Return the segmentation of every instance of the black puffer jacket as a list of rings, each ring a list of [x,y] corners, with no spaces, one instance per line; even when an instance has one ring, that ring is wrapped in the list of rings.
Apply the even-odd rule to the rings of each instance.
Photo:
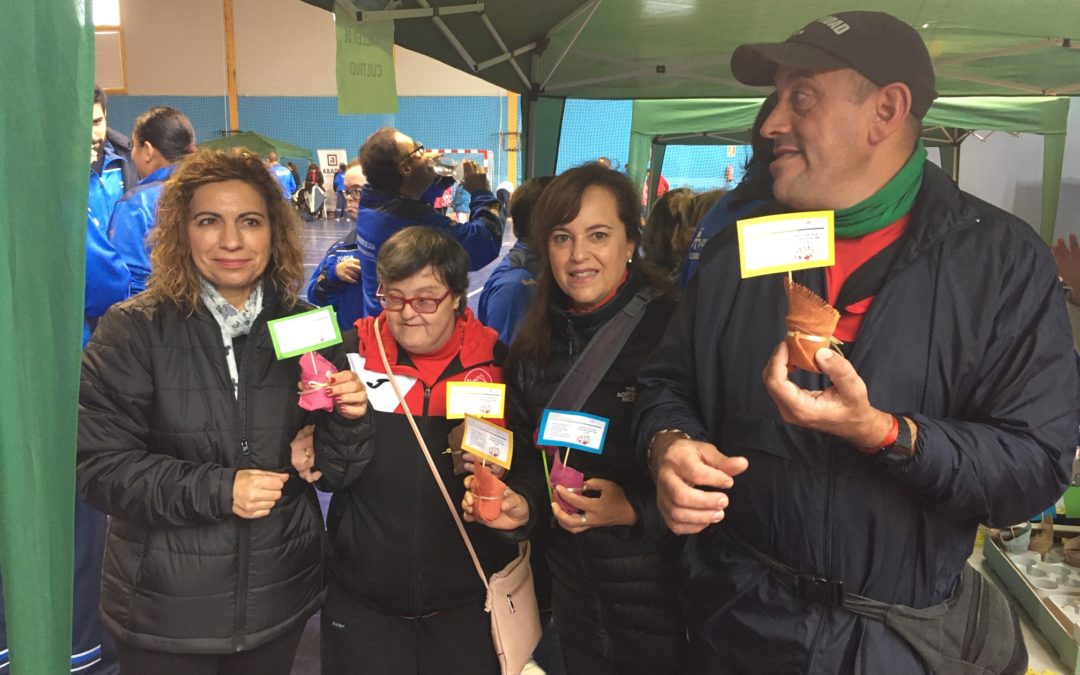
[[[663,296],[652,301],[638,326],[582,410],[610,420],[602,455],[573,451],[568,463],[589,478],[609,479],[623,488],[638,517],[636,525],[595,528],[574,536],[552,522],[548,504],[534,510],[543,518],[534,537],[547,537],[548,561],[552,577],[552,606],[562,638],[579,638],[584,644],[625,660],[660,662],[678,661],[685,643],[684,623],[678,601],[677,574],[679,543],[662,522],[656,506],[654,485],[636,464],[630,437],[637,371],[660,338],[673,311],[673,301]],[[515,433],[515,469],[526,457],[539,464],[541,456],[532,443],[544,407],[593,335],[625,306],[645,284],[643,276],[633,272],[612,301],[590,314],[572,314],[562,309],[568,300],[560,294],[549,310],[552,331],[550,355],[544,366],[511,362],[509,369],[510,427]]]
[[[324,530],[314,490],[294,475],[286,484],[285,493],[267,517],[248,521],[232,514],[232,488],[237,469],[290,470],[289,443],[305,421],[305,413],[297,404],[296,383],[300,373],[295,359],[276,361],[266,321],[304,310],[303,305],[289,311],[268,291],[262,313],[238,349],[239,397],[234,396],[219,325],[202,306],[188,317],[176,305],[140,296],[113,307],[102,319],[83,356],[79,417],[77,479],[79,496],[112,516],[103,570],[102,616],[105,623],[123,642],[147,649],[187,653],[227,653],[254,648],[279,636],[306,620],[322,603],[324,592],[322,565]],[[345,438],[357,425],[324,413],[312,417],[318,424],[339,427],[334,437]],[[326,355],[344,366],[341,350]]]

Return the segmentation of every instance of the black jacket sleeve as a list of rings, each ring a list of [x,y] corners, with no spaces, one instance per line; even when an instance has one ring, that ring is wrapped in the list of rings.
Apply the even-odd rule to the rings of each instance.
[[[992,526],[1003,527],[1029,518],[1053,504],[1068,485],[1077,437],[1078,379],[1064,292],[1049,254],[1039,242],[1026,242],[1016,251],[1015,268],[1002,278],[996,299],[989,347],[980,355],[956,355],[973,360],[974,368],[973,414],[961,419],[939,419],[916,413],[908,415],[918,426],[917,452],[915,458],[896,467],[883,463],[886,470],[959,518],[974,517]]]
[[[658,431],[668,428],[680,429],[696,439],[706,438],[698,398],[698,367],[695,361],[694,330],[695,309],[700,275],[694,275],[677,306],[660,343],[641,367],[638,377],[634,434],[636,455],[643,470],[648,473],[646,457],[648,443]]]
[[[77,488],[79,496],[103,512],[154,527],[175,527],[219,521],[231,515],[235,470],[213,463],[199,464],[156,452],[151,441],[150,410],[156,384],[144,332],[147,327],[144,317],[121,308],[113,308],[104,316],[83,355],[78,419]]]
[[[314,436],[315,468],[324,474],[318,485],[322,490],[334,492],[346,489],[359,478],[374,452],[375,423],[373,414],[370,409],[364,417],[357,420],[346,419],[335,413],[322,413],[316,423]],[[324,355],[341,371],[349,369],[347,351],[357,351],[357,336],[355,329],[343,333],[343,343],[325,351]]]

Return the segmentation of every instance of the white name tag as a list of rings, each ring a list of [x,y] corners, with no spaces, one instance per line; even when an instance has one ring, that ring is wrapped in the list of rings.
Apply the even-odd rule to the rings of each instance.
[[[506,385],[501,383],[473,382],[447,382],[446,388],[447,402],[446,419],[460,419],[468,415],[484,418],[504,418],[504,412]]]
[[[509,430],[479,418],[468,415],[465,419],[465,425],[462,443],[463,450],[495,464],[509,470],[512,461],[513,447],[513,435]]]
[[[277,357],[280,360],[343,342],[333,308],[328,306],[299,314],[274,320],[268,322],[268,326]]]
[[[832,211],[822,211],[775,215],[737,221],[737,228],[742,278],[746,278],[775,273],[830,266],[835,263],[834,238],[834,215]]]
[[[567,447],[597,454],[602,453],[609,422],[607,418],[576,412],[545,409],[542,416],[537,442],[538,445],[545,445]]]

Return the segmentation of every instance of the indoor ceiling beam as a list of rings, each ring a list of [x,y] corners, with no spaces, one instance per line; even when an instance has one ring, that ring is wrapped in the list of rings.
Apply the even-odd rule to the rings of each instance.
[[[1047,95],[1049,91],[1036,85],[1031,85],[996,79],[961,73],[945,69],[937,69],[936,75],[939,77],[945,77],[962,81],[999,87],[1007,89],[1013,89],[1028,94]]]
[[[477,62],[449,28],[438,13],[446,14],[448,7],[442,7],[440,11],[431,15],[431,20],[459,55],[465,62],[469,71],[476,72],[477,68]],[[418,4],[425,9],[432,9],[427,0],[416,0]],[[484,4],[479,4],[482,12]]]
[[[1056,47],[1061,47],[1064,42],[1060,39],[1044,39],[1036,42],[1025,43],[1001,49],[940,59],[934,62],[935,68],[953,66],[991,58],[1014,55]]]
[[[592,0],[588,13],[569,42],[554,63],[544,80],[540,85],[539,89],[543,91],[565,58],[569,53],[603,1],[601,0]],[[548,34],[549,36],[565,24],[561,22]]]
[[[500,57],[495,57],[501,60],[508,59],[512,68],[520,79],[526,89],[531,88],[531,83],[528,78],[519,65],[514,57],[520,53],[525,53],[537,47],[536,41],[530,44],[511,52],[502,38],[486,14],[480,14],[480,20],[503,53]],[[476,70],[478,71],[490,66],[482,64],[476,64]]]

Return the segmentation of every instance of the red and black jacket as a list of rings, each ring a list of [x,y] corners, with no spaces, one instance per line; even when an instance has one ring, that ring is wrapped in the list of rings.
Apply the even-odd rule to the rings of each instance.
[[[327,520],[332,550],[330,569],[335,582],[357,601],[379,610],[401,616],[421,616],[484,600],[485,592],[458,531],[383,368],[374,335],[374,318],[358,320],[356,330],[343,335],[353,370],[359,372],[369,394],[369,411],[364,421],[374,430],[366,442],[346,453],[324,450],[316,437],[317,466],[323,473],[323,488],[334,492]],[[424,382],[408,354],[400,352],[384,320],[380,327],[389,362],[458,512],[464,493],[463,477],[453,475],[451,455],[445,453],[448,433],[462,421],[445,419],[447,381],[501,382],[505,348],[494,330],[483,326],[467,310],[454,330],[462,330],[461,348],[435,382]],[[465,527],[488,576],[516,557],[515,535],[468,522]],[[512,488],[522,487],[523,478],[517,470],[503,479]]]

